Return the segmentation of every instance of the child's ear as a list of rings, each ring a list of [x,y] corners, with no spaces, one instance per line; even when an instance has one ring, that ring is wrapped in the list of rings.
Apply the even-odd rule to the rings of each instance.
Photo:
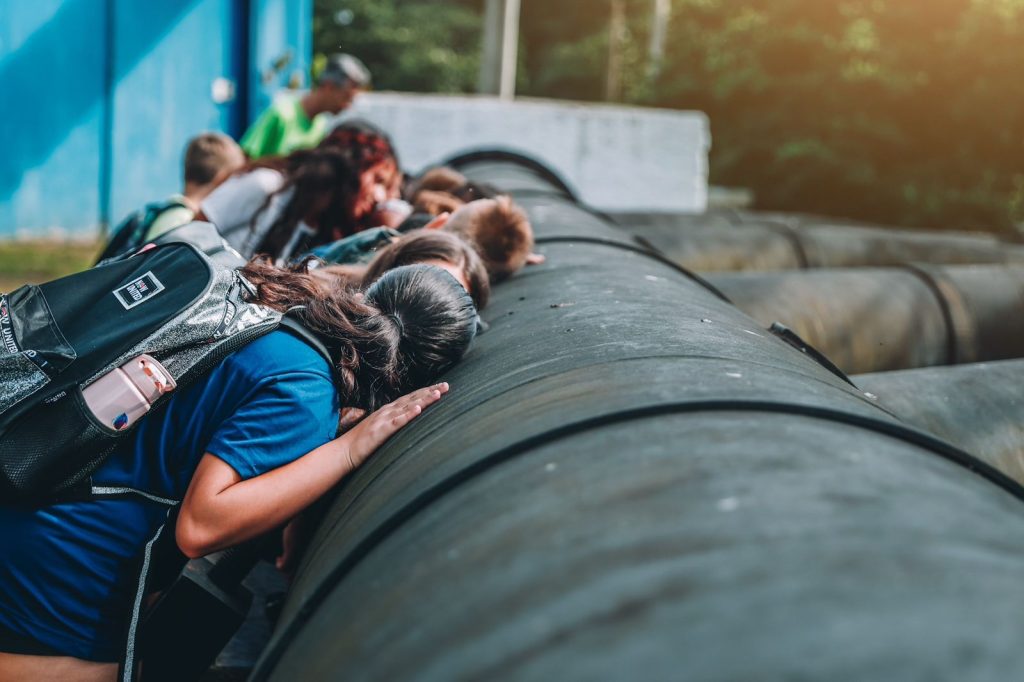
[[[442,229],[448,221],[451,214],[448,212],[443,212],[438,215],[423,227],[423,229]]]

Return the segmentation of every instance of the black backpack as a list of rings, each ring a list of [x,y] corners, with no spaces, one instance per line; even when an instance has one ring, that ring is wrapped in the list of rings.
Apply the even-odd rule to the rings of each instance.
[[[256,292],[237,270],[238,261],[211,259],[191,243],[170,243],[40,285],[27,285],[0,297],[0,501],[38,503],[93,494],[89,477],[131,429],[117,431],[97,421],[85,405],[82,390],[91,383],[144,352],[160,362],[181,389],[204,375],[230,353],[282,325],[308,342],[330,361],[327,350],[315,335],[277,311],[249,300]],[[156,408],[173,393],[161,396],[152,406]]]

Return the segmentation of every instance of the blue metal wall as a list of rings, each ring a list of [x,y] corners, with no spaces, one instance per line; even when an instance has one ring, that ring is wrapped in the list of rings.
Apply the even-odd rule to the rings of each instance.
[[[312,52],[312,33],[310,23],[313,10],[313,0],[250,0],[252,7],[249,27],[251,60],[249,64],[249,81],[248,102],[250,111],[260,112],[270,104],[274,94],[284,87],[303,88],[308,87],[310,56]]]
[[[100,213],[101,137],[104,115],[104,65],[105,23],[101,0],[35,0],[31,2],[7,1],[0,5],[0,151],[0,235],[9,234],[20,226],[38,229],[61,225],[94,229]]]
[[[0,0],[0,237],[62,233],[83,236],[94,234],[103,223],[116,222],[138,206],[181,189],[181,155],[188,138],[202,130],[220,130],[238,137],[276,90],[288,83],[293,73],[308,73],[310,59],[312,0],[46,0]],[[234,84],[234,99],[215,102],[212,85],[218,78]],[[273,71],[282,53],[291,55],[286,70]]]

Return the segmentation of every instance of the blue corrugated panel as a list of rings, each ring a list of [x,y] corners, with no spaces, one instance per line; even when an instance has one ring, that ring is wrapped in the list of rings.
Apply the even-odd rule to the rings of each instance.
[[[204,130],[221,130],[237,136],[262,107],[251,107],[254,93],[269,101],[269,92],[284,85],[293,72],[306,73],[309,62],[312,0],[162,0],[153,3],[134,0],[0,0],[0,139],[4,150],[0,160],[0,236],[47,233],[52,228],[84,236],[93,234],[104,221],[116,222],[145,202],[157,200],[181,188],[181,157],[188,138]],[[286,52],[292,55],[288,69],[264,83],[248,79]]]
[[[218,78],[237,86],[242,74],[233,72],[233,55],[239,48],[233,17],[234,6],[242,0],[165,0],[153,3],[142,3],[135,0],[116,0],[114,70],[116,85],[113,98],[111,218],[117,220],[146,202],[157,200],[182,188],[182,153],[189,138],[205,129],[238,133],[232,127],[232,114],[238,98],[220,103],[214,101],[213,85]],[[157,40],[151,40],[144,27],[162,27]]]
[[[34,0],[30,2],[0,0],[0,204],[0,237],[10,237],[18,231],[41,233],[55,227],[82,234],[94,231],[99,223],[99,188],[104,90],[104,0]]]
[[[309,87],[309,72],[312,49],[311,20],[313,0],[251,0],[251,15],[249,33],[251,57],[249,71],[249,115],[251,121],[270,104],[274,96],[284,88],[303,89]]]

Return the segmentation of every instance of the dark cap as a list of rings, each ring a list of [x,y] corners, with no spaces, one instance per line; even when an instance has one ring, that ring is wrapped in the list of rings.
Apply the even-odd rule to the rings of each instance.
[[[371,74],[363,62],[354,56],[343,53],[336,53],[329,56],[325,67],[319,77],[319,82],[329,82],[341,85],[351,84],[356,87],[364,89],[369,87],[371,83]]]

